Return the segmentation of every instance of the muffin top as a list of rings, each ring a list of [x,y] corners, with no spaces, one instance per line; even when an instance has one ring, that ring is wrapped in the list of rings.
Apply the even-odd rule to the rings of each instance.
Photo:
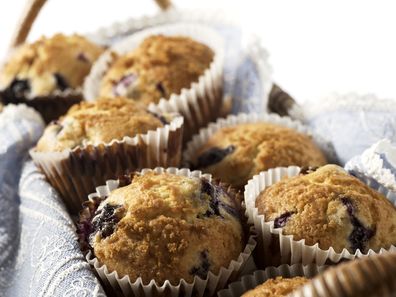
[[[123,56],[115,56],[115,61],[104,76],[101,82],[100,91],[100,95],[105,96],[126,96],[134,100],[139,101],[147,105],[151,103],[158,103],[161,98],[169,98],[172,93],[179,94],[183,88],[189,88],[193,82],[197,82],[199,77],[208,69],[213,59],[214,55],[213,51],[208,47],[187,37],[155,35],[145,39],[137,48]]]
[[[14,96],[25,96],[32,97],[36,96],[47,95],[57,90],[62,91],[69,88],[75,89],[81,86],[85,77],[89,72],[93,63],[103,51],[103,48],[78,35],[66,36],[61,34],[57,34],[50,38],[43,37],[32,44],[25,44],[16,49],[0,72],[0,88],[9,90]]]
[[[120,276],[129,275],[131,282],[141,276],[145,285],[153,278],[158,284],[168,280],[173,284],[178,284],[181,278],[191,283],[195,275],[205,279],[209,270],[216,274],[221,267],[228,267],[232,259],[236,260],[243,249],[244,243],[239,204],[225,189],[203,178],[193,178],[167,173],[159,174],[151,172],[142,175],[135,176],[130,184],[115,190],[100,204],[91,221],[92,234],[88,236],[90,245],[99,262],[106,265],[110,271],[116,270]]]
[[[353,253],[358,249],[364,253],[371,249],[377,251],[381,248],[389,248],[391,244],[396,244],[396,208],[382,195],[369,187],[336,165],[327,165],[312,172],[312,170],[298,176],[284,179],[267,188],[257,197],[256,204],[259,214],[264,214],[266,221],[274,221],[274,228],[282,228],[283,234],[293,235],[295,240],[305,239],[306,245],[313,245],[317,243],[321,249],[327,249],[333,247],[336,252],[340,252],[345,248]]]
[[[282,297],[287,296],[295,290],[301,286],[308,282],[308,279],[304,277],[297,277],[289,278],[277,277],[274,279],[270,279],[253,289],[249,291],[242,295],[242,297]]]
[[[268,123],[257,123],[241,124],[234,126],[222,128],[212,135],[206,143],[197,151],[195,160],[191,160],[193,167],[209,173],[223,181],[231,184],[239,188],[243,187],[251,177],[260,172],[274,167],[295,165],[300,166],[320,166],[326,164],[326,160],[323,154],[313,142],[310,137],[289,128]]]
[[[144,134],[151,130],[155,130],[168,122],[163,116],[159,116],[146,110],[145,107],[127,98],[118,97],[116,98],[101,98],[93,102],[82,102],[71,107],[65,116],[56,121],[50,123],[37,143],[36,150],[42,152],[48,152],[61,151],[91,144],[96,146],[100,143],[108,143],[115,139],[120,140],[127,136],[133,137],[139,134]]]

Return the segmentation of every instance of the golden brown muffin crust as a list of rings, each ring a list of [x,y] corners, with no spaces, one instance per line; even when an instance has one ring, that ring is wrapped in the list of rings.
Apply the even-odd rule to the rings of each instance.
[[[121,275],[129,275],[132,282],[140,276],[146,284],[152,279],[162,284],[165,280],[170,280],[172,284],[178,284],[181,278],[191,283],[195,274],[206,279],[206,273],[210,271],[217,273],[221,267],[228,267],[232,259],[237,259],[243,248],[243,233],[240,220],[221,205],[218,214],[207,214],[212,211],[210,204],[213,198],[203,192],[203,183],[201,179],[184,177],[166,173],[162,174],[148,173],[142,176],[135,177],[130,185],[114,190],[101,206],[119,206],[121,217],[112,234],[105,237],[99,232],[91,238],[91,245],[100,263],[107,265],[110,271],[115,270]],[[223,192],[216,198],[231,207],[233,202]],[[210,186],[205,182],[205,187]]]
[[[65,116],[61,117],[58,121],[52,122],[45,130],[43,135],[38,142],[36,149],[41,152],[62,151],[66,149],[72,149],[78,146],[90,144],[108,143],[115,139],[120,140],[127,136],[133,137],[139,134],[144,134],[151,130],[155,130],[163,125],[160,119],[153,114],[148,112],[145,107],[133,101],[126,98],[119,97],[117,98],[102,98],[93,102],[83,102],[72,107]]]
[[[189,88],[192,82],[197,82],[199,78],[209,66],[213,59],[213,51],[205,45],[195,41],[187,37],[155,35],[145,39],[136,49],[122,56],[119,56],[102,79],[100,91],[100,95],[105,96],[116,96],[120,95],[125,96],[145,104],[154,103],[158,103],[161,98],[169,98],[172,93],[179,94],[183,88]]]
[[[281,166],[288,166],[292,165],[303,166],[320,166],[326,164],[326,160],[323,154],[313,142],[310,137],[288,128],[268,123],[251,123],[249,124],[241,124],[234,126],[222,128],[211,136],[207,143],[200,148],[196,153],[197,159],[193,160],[193,164],[199,169],[209,173],[223,181],[231,184],[239,188],[243,187],[251,177],[262,171]],[[199,157],[208,152],[214,148],[218,148],[222,150],[233,148],[221,161],[208,166],[200,166]]]
[[[369,248],[377,251],[381,248],[389,248],[391,244],[396,244],[396,209],[386,198],[343,170],[342,168],[335,165],[327,165],[309,174],[284,179],[267,188],[257,197],[256,204],[259,214],[264,214],[266,221],[275,221],[275,227],[282,227],[283,234],[293,235],[295,240],[305,239],[306,245],[313,245],[319,242],[319,247],[323,249],[334,248],[336,252],[341,252],[344,247],[353,252],[358,248],[363,252],[367,252]]]
[[[0,73],[0,87],[5,88],[11,84],[15,79],[20,80],[28,80],[32,96],[47,95],[60,88],[55,75],[60,75],[68,87],[75,89],[81,86],[93,63],[99,56],[103,52],[103,48],[94,44],[83,37],[78,35],[66,36],[61,34],[57,34],[50,38],[43,37],[32,44],[24,44],[15,51],[4,66]]]
[[[308,282],[308,279],[304,277],[297,277],[289,278],[277,277],[274,279],[270,279],[253,289],[249,291],[242,295],[242,297],[284,297],[291,293],[298,288]]]

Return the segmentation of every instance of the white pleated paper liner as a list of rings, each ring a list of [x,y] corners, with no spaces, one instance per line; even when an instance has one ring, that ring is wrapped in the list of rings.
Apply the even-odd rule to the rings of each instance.
[[[344,248],[341,253],[337,253],[332,247],[326,250],[320,248],[318,244],[310,246],[305,244],[305,240],[294,240],[292,235],[286,235],[282,234],[282,228],[274,228],[274,221],[265,221],[264,215],[260,215],[255,204],[257,197],[263,190],[284,178],[297,176],[300,172],[300,167],[294,166],[288,167],[279,167],[262,172],[251,179],[245,187],[245,191],[244,196],[249,222],[254,224],[258,234],[258,240],[257,255],[261,255],[258,261],[267,265],[274,262],[279,263],[293,264],[300,263],[305,264],[315,263],[320,266],[326,263],[337,263],[343,260],[351,260],[357,258],[379,254],[389,251],[396,252],[396,248],[393,244],[390,248],[376,251],[370,249],[367,253],[363,253],[358,249],[354,254]]]
[[[254,274],[242,276],[240,280],[229,284],[228,288],[222,290],[218,292],[217,297],[238,297],[250,290],[263,283],[270,279],[275,278],[279,276],[286,278],[298,277],[298,276],[302,277],[311,278],[324,271],[328,266],[318,266],[314,264],[311,264],[304,266],[302,264],[298,264],[290,265],[284,264],[278,267],[269,267],[264,270],[258,270],[253,273]]]
[[[197,132],[200,128],[219,117],[223,103],[222,93],[223,85],[224,41],[221,36],[209,27],[203,25],[184,23],[167,25],[146,29],[127,37],[114,45],[99,58],[92,68],[90,73],[86,79],[84,85],[84,95],[87,100],[95,100],[98,96],[99,87],[102,79],[114,60],[113,52],[123,55],[138,47],[144,39],[150,36],[158,34],[169,36],[186,36],[191,38],[206,45],[214,51],[214,57],[208,69],[199,77],[197,82],[192,82],[190,88],[181,90],[179,94],[173,94],[168,98],[162,98],[158,104],[150,104],[149,109],[155,112],[159,110],[164,110],[168,112],[179,112],[185,119],[185,135],[186,139],[190,138],[192,134]]]
[[[378,182],[378,181],[373,178],[369,176],[356,174],[353,172],[349,173],[355,176],[360,180],[372,188],[379,192],[389,200],[396,206],[396,192],[391,190]]]
[[[246,246],[237,259],[231,261],[228,267],[223,267],[216,275],[210,272],[205,280],[195,275],[194,281],[189,283],[182,279],[177,285],[172,285],[169,281],[165,281],[163,285],[157,284],[153,279],[149,284],[144,284],[141,278],[134,280],[130,280],[129,276],[122,277],[115,271],[109,271],[106,265],[102,265],[93,255],[90,250],[86,256],[87,261],[95,270],[105,285],[109,288],[125,297],[130,296],[148,297],[151,296],[181,296],[185,297],[196,296],[213,296],[217,290],[224,288],[229,281],[237,278],[242,270],[245,270],[256,244],[254,227],[251,227],[249,235],[247,237]],[[203,174],[199,171],[191,171],[185,168],[181,169],[173,168],[156,168],[154,169],[142,169],[141,174],[153,171],[157,173],[169,173],[188,177],[205,178],[211,181],[211,175],[207,174]],[[89,194],[89,199],[100,197],[106,198],[110,192],[119,187],[119,181],[113,180],[108,180],[105,185],[96,188],[96,193]]]
[[[94,190],[98,186],[105,183],[109,179],[114,179],[123,174],[144,168],[153,168],[157,166],[179,166],[181,157],[183,127],[184,119],[180,115],[174,114],[170,123],[144,134],[139,134],[133,137],[125,137],[121,140],[114,140],[110,142],[96,145],[89,144],[60,152],[40,152],[34,149],[29,152],[35,163],[44,173],[52,186],[59,192],[69,211],[75,214],[81,209],[81,205]]]
[[[185,151],[183,153],[183,162],[190,163],[196,156],[196,152],[218,131],[223,128],[248,123],[257,123],[261,122],[274,124],[286,127],[294,130],[300,133],[310,136],[315,144],[318,146],[325,155],[327,160],[331,162],[335,160],[335,156],[330,143],[321,137],[313,133],[309,128],[298,121],[293,120],[287,117],[281,117],[276,114],[252,113],[241,113],[236,115],[229,115],[228,117],[219,119],[215,123],[210,123],[207,127],[200,130],[198,134],[194,135],[191,141],[187,143]]]
[[[349,173],[360,179],[367,184],[378,189],[378,191],[385,195],[394,204],[396,204],[396,146],[392,144],[389,139],[382,139],[374,144],[360,155],[353,158],[346,163],[345,168]]]

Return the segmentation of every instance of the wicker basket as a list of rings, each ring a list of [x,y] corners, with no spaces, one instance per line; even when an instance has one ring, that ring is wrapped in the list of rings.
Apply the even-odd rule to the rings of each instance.
[[[395,296],[396,286],[396,253],[387,253],[385,254],[348,262],[330,269],[315,278],[308,284],[291,295],[296,297],[305,296],[329,297],[332,296]],[[47,1],[45,0],[29,0],[25,8],[19,23],[15,31],[10,44],[10,50],[24,43],[27,38],[33,24],[41,9]],[[274,85],[269,98],[268,110],[277,113],[282,116],[287,115],[290,109],[296,104],[292,97],[284,91],[278,85]],[[155,0],[159,7],[164,10],[170,8],[172,5],[170,0]]]

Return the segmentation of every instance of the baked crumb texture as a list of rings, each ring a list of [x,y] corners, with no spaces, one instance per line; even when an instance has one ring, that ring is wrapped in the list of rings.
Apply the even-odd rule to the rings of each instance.
[[[242,297],[286,297],[296,289],[308,282],[308,279],[304,277],[297,277],[289,278],[277,277],[274,279],[270,279],[253,289],[249,291],[242,295]]]
[[[187,37],[177,36],[154,35],[147,38],[134,50],[124,55],[119,56],[115,55],[115,61],[104,76],[101,82],[100,91],[100,96],[124,96],[143,103],[147,105],[151,103],[158,103],[161,98],[167,99],[173,94],[179,94],[183,88],[189,88],[193,82],[197,82],[199,77],[204,74],[205,70],[209,69],[210,64],[213,60],[214,54],[212,50],[208,47]]]

